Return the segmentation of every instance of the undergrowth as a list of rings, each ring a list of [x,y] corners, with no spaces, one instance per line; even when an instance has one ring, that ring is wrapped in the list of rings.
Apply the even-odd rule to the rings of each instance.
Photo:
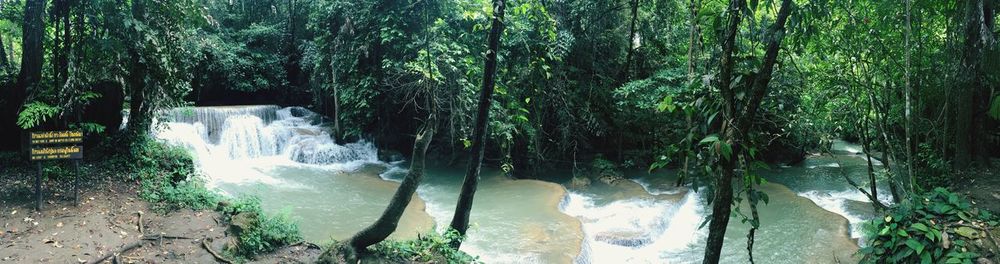
[[[999,257],[992,253],[999,249],[994,235],[989,232],[998,226],[998,218],[989,211],[972,208],[967,200],[943,188],[937,188],[921,196],[918,196],[887,211],[885,216],[872,221],[866,229],[869,245],[861,249],[862,263],[976,263],[980,257],[995,259]]]
[[[132,161],[124,163],[130,167],[129,179],[140,182],[140,197],[153,204],[154,209],[163,212],[186,208],[198,210],[212,208],[220,201],[221,197],[205,188],[205,180],[195,171],[193,158],[186,149],[153,140],[146,140],[145,143],[139,144],[133,151]]]
[[[232,224],[231,229],[236,238],[236,242],[225,250],[237,258],[247,259],[259,254],[272,252],[284,246],[298,242],[302,240],[298,225],[291,220],[287,212],[270,215],[264,214],[260,203],[260,199],[255,197],[243,197],[218,209],[224,213],[226,220]]]
[[[433,231],[430,235],[420,237],[415,240],[399,241],[387,240],[373,246],[371,251],[374,256],[392,261],[409,262],[434,263],[481,263],[477,258],[457,249],[451,248],[450,243],[455,240],[460,239],[460,235],[455,230],[451,230],[443,234],[439,234]]]
[[[128,169],[129,180],[138,181],[140,185],[139,197],[153,204],[154,209],[161,213],[187,208],[197,210],[214,209],[223,213],[225,220],[231,223],[234,216],[241,215],[245,219],[240,223],[240,230],[233,233],[236,241],[226,248],[226,253],[241,262],[251,259],[256,255],[270,253],[282,247],[302,240],[298,226],[289,217],[287,212],[273,215],[264,214],[258,197],[245,197],[232,201],[208,189],[204,178],[195,170],[194,159],[186,149],[154,140],[147,140],[132,149],[132,155],[119,158],[117,167],[124,167]]]

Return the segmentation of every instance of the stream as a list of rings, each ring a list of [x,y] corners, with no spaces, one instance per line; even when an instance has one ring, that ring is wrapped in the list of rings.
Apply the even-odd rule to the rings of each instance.
[[[229,196],[255,195],[261,198],[264,209],[272,213],[288,213],[298,222],[306,240],[322,244],[339,239],[346,239],[375,220],[384,209],[406,171],[406,162],[379,160],[375,143],[362,141],[340,145],[333,141],[322,117],[301,107],[266,106],[251,106],[177,108],[163,114],[154,133],[157,138],[190,149],[195,156],[196,165],[207,179],[209,187]],[[567,190],[563,184],[531,180],[509,180],[500,171],[484,168],[471,217],[472,225],[462,249],[488,263],[699,263],[703,252],[708,227],[699,229],[709,211],[704,192],[685,187],[672,187],[677,171],[663,170],[651,174],[643,171],[627,172],[628,180],[612,185],[596,184],[580,189]],[[849,186],[843,178],[845,174],[860,183],[867,183],[867,163],[857,146],[837,141],[833,147],[833,155],[813,156],[794,166],[777,166],[760,172],[769,182],[759,187],[770,196],[770,204],[759,206],[761,222],[754,245],[754,258],[759,263],[814,263],[857,262],[852,255],[858,248],[862,221],[874,214],[864,195]],[[411,239],[435,229],[441,232],[451,219],[462,182],[464,168],[430,167],[391,239]],[[722,263],[745,263],[747,258],[746,235],[750,226],[733,215],[726,235]],[[879,199],[888,201],[888,192],[879,186]],[[741,211],[750,212],[744,202]]]

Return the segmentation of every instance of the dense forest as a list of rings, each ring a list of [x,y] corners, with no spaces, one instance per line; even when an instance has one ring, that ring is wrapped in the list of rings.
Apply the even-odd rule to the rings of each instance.
[[[177,111],[233,105],[276,105],[314,112],[336,147],[372,142],[382,161],[397,156],[409,167],[383,214],[370,226],[332,246],[323,245],[322,262],[353,261],[390,236],[407,218],[404,214],[432,166],[461,167],[461,188],[450,224],[435,244],[393,244],[397,247],[427,246],[437,252],[430,262],[474,262],[459,250],[476,216],[474,197],[484,168],[495,168],[508,179],[537,179],[576,187],[603,184],[612,185],[628,171],[671,171],[669,186],[701,193],[707,205],[698,229],[708,233],[698,243],[702,263],[734,262],[723,257],[731,217],[749,226],[743,262],[754,262],[754,240],[762,221],[757,210],[778,199],[764,190],[772,179],[764,171],[800,164],[814,157],[837,156],[832,146],[844,142],[860,146],[859,177],[839,176],[836,180],[863,196],[874,212],[868,220],[873,229],[861,242],[855,261],[875,263],[1000,263],[996,216],[988,211],[998,209],[1000,138],[1000,3],[996,0],[847,0],[477,0],[15,0],[0,2],[0,150],[5,151],[1,165],[31,177],[29,132],[76,129],[85,132],[86,162],[99,164],[112,155],[128,161],[170,148],[154,144],[165,122],[179,121]],[[233,251],[244,258],[302,238],[285,237],[257,250]],[[129,170],[173,168],[153,158],[133,163]],[[180,190],[187,177],[172,170],[161,185]],[[214,207],[218,194],[201,194],[195,199]],[[241,205],[222,212],[237,223]],[[151,180],[128,175],[123,181],[145,184]],[[285,117],[262,118],[265,125]],[[260,200],[247,206],[261,212]],[[281,230],[284,217],[271,223]],[[977,187],[986,192],[977,202]]]

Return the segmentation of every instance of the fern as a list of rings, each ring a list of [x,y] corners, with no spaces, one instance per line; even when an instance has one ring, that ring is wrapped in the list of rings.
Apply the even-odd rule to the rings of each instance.
[[[55,116],[61,112],[61,108],[42,102],[34,101],[24,106],[24,110],[19,113],[17,124],[19,126],[23,129],[30,129],[42,123]]]

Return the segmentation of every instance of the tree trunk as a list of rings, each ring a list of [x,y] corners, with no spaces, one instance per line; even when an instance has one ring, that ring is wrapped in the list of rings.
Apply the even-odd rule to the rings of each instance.
[[[703,263],[715,264],[719,261],[733,201],[733,188],[732,183],[738,163],[737,153],[741,153],[757,110],[767,92],[784,32],[784,26],[791,12],[791,0],[783,0],[775,22],[770,31],[770,37],[761,68],[750,87],[749,100],[740,112],[735,111],[737,103],[730,85],[734,65],[732,57],[735,46],[735,36],[738,32],[741,16],[741,10],[746,7],[743,0],[731,0],[729,7],[729,21],[726,38],[723,44],[723,56],[721,61],[720,88],[726,101],[726,108],[724,112],[730,124],[725,126],[723,135],[728,139],[727,143],[732,145],[732,151],[733,155],[728,158],[720,158],[721,176],[717,181],[713,203],[713,207],[708,238]]]
[[[16,125],[16,120],[30,90],[34,90],[41,80],[43,60],[44,60],[43,39],[45,26],[43,21],[45,0],[26,0],[24,8],[24,17],[22,32],[22,46],[21,67],[16,82],[4,96],[4,100],[0,114],[0,149],[13,150],[21,148],[21,134],[23,130]]]
[[[475,127],[473,133],[473,142],[470,160],[453,218],[449,227],[459,233],[460,237],[464,237],[468,228],[472,206],[479,179],[482,160],[484,154],[491,99],[495,86],[497,63],[497,55],[504,26],[503,22],[506,0],[493,0],[494,14],[488,39],[488,49],[486,53],[485,66],[481,93],[479,99]],[[460,247],[461,240],[454,240],[451,245],[456,249]]]
[[[129,47],[128,52],[130,57],[130,61],[127,86],[130,92],[129,105],[130,109],[126,131],[127,140],[129,144],[137,143],[139,138],[148,133],[151,123],[151,118],[148,113],[149,107],[145,97],[146,85],[145,81],[147,73],[146,65],[142,64],[141,51],[134,47]],[[145,18],[145,5],[144,0],[137,0],[132,2],[131,11],[134,18],[141,21]],[[131,32],[133,38],[139,38],[139,32]]]
[[[958,97],[956,107],[955,156],[954,160],[956,168],[961,169],[973,166],[989,166],[989,161],[985,141],[985,125],[986,117],[985,112],[990,95],[985,83],[985,76],[982,58],[987,49],[995,45],[996,38],[993,34],[995,23],[995,11],[992,0],[971,0],[966,2],[965,48],[962,60],[962,71],[958,76],[964,76]]]
[[[435,114],[432,113],[416,136],[412,153],[412,158],[409,171],[397,189],[391,201],[380,217],[371,225],[367,227],[350,238],[349,243],[357,252],[364,251],[367,247],[383,241],[396,230],[399,221],[406,208],[414,195],[416,190],[424,175],[425,159],[426,151],[432,140],[436,131],[437,122]]]
[[[714,194],[712,211],[703,263],[710,264],[718,263],[720,258],[725,235],[730,216],[733,197],[732,183],[736,162],[731,158],[727,160],[721,160],[721,175],[716,181],[716,186]],[[735,104],[731,89],[732,75],[734,64],[732,60],[735,46],[735,38],[742,18],[741,11],[746,3],[742,0],[730,0],[727,10],[729,18],[720,61],[720,69],[719,86],[725,103],[723,111],[727,120],[735,120],[734,114]],[[726,137],[733,136],[730,129],[726,133]]]
[[[905,90],[904,94],[905,98],[905,143],[907,164],[906,165],[910,188],[910,193],[916,193],[917,190],[916,177],[913,170],[913,161],[912,128],[913,124],[912,111],[912,87],[910,78],[911,50],[910,46],[911,32],[911,0],[906,0],[906,7],[905,52]]]
[[[628,41],[628,48],[623,72],[621,76],[622,84],[628,82],[631,78],[631,72],[630,72],[635,50],[635,39],[637,32],[638,8],[640,0],[632,0],[631,7],[631,14],[630,33]]]

